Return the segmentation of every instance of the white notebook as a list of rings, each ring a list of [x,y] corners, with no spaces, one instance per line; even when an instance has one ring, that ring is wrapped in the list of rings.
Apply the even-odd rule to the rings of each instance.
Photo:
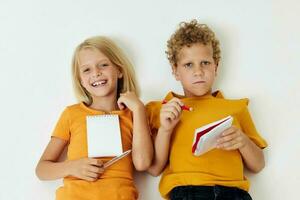
[[[122,154],[122,145],[120,127],[119,120],[119,116],[111,114],[112,115],[104,115],[88,116],[86,117],[87,127],[87,137],[88,153],[88,157],[107,157],[116,156]]]
[[[233,117],[232,116],[228,116],[222,119],[211,123],[196,129],[194,135],[194,139],[192,148],[192,152],[195,156],[199,156],[207,152],[216,147],[218,138],[222,132],[231,126],[233,121]]]

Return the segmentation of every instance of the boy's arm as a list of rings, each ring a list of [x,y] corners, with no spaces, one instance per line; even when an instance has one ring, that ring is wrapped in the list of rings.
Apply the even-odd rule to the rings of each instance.
[[[265,165],[263,150],[254,143],[251,139],[246,136],[245,136],[247,141],[245,146],[239,148],[239,150],[242,156],[243,160],[245,164],[248,169],[255,173],[257,173],[263,169]]]
[[[154,140],[154,145],[155,149],[154,158],[152,162],[152,164],[148,170],[148,171],[151,175],[156,176],[160,175],[168,161],[169,156],[170,142],[171,136],[175,127],[180,120],[181,112],[182,114],[182,110],[181,106],[184,104],[177,98],[173,98],[168,102],[161,107],[160,112],[160,127],[156,136]]]
[[[166,131],[162,128],[159,128],[158,132],[155,138],[154,139],[154,150],[155,148],[154,154],[154,158],[152,164],[148,170],[147,170],[152,176],[156,176],[160,175],[164,168],[168,160],[169,154],[170,141],[172,132],[168,131]]]
[[[239,150],[242,156],[244,162],[247,168],[253,172],[257,173],[263,169],[265,165],[264,156],[262,149],[257,146],[249,137],[238,128],[234,126],[232,126],[223,132],[221,137],[218,139],[218,143],[217,148],[219,148],[225,150]]]

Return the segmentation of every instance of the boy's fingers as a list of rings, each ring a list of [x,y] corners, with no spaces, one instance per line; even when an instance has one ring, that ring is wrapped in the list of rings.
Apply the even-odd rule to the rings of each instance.
[[[167,107],[163,110],[167,112],[171,112],[175,115],[178,116],[180,112],[181,111],[178,111],[175,107],[171,106],[172,107]]]
[[[168,102],[176,102],[181,106],[183,106],[184,105],[181,100],[175,97],[173,98]]]
[[[176,119],[176,115],[172,112],[168,111],[166,111],[166,118],[168,118],[172,120]]]
[[[220,135],[223,136],[229,135],[236,131],[236,128],[233,126],[230,127],[224,131],[222,131],[224,132]]]

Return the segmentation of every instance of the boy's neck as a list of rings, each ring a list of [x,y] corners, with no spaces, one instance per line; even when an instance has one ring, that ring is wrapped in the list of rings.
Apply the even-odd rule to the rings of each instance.
[[[196,95],[189,93],[188,95],[185,91],[184,94],[184,96],[187,98],[200,97],[200,98],[204,97],[208,97],[212,95],[211,92],[212,94],[212,90],[209,90],[209,91],[202,95]]]

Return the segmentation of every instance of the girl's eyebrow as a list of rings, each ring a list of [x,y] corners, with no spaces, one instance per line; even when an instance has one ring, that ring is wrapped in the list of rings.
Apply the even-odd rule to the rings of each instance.
[[[105,58],[103,59],[101,59],[97,61],[97,63],[108,62],[109,62],[109,59]],[[87,67],[91,64],[83,64],[81,65],[79,66],[81,67]]]

